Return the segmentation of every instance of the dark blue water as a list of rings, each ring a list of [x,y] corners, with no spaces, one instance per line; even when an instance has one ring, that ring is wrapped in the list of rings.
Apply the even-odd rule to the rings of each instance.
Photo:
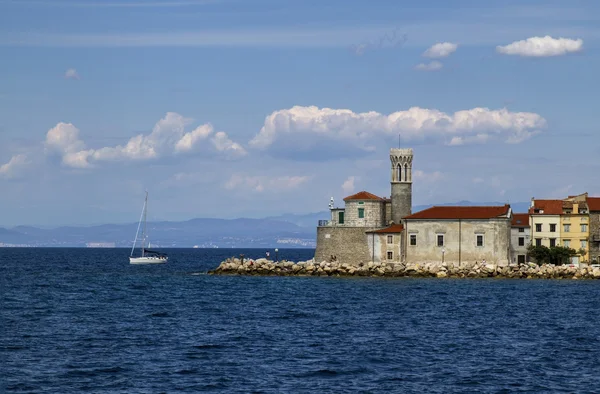
[[[85,392],[169,393],[176,392],[436,392],[600,392],[600,281],[394,279],[209,276],[201,273],[215,267],[223,258],[244,253],[250,257],[263,257],[264,251],[182,249],[169,251],[171,261],[166,265],[138,266],[128,264],[128,249],[0,249],[1,293],[0,387],[8,392],[80,393]],[[294,260],[311,258],[313,250],[279,252],[285,258]]]

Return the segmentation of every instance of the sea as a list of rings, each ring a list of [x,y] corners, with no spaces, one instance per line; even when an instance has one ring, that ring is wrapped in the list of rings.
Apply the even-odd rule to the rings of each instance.
[[[227,257],[243,254],[248,258],[264,257],[265,249],[168,249],[169,263],[160,265],[129,265],[127,249],[57,248],[0,248],[0,391],[11,393],[184,393],[213,392],[238,393],[331,393],[370,392],[425,393],[600,392],[600,281],[554,280],[458,279],[218,276],[206,274]],[[312,258],[315,250],[279,249],[278,258],[296,261]]]

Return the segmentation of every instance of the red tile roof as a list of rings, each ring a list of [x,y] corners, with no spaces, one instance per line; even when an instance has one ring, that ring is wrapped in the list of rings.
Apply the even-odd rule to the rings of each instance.
[[[534,207],[529,209],[529,214],[544,215],[561,215],[563,212],[563,200],[534,200]],[[535,209],[543,210],[543,213],[535,213]]]
[[[530,227],[529,222],[529,214],[527,213],[513,213],[512,226],[513,227]]]
[[[378,230],[372,231],[369,232],[371,233],[401,233],[404,229],[403,225],[398,224],[394,224],[386,228]]]
[[[510,207],[508,204],[503,206],[435,206],[405,217],[404,219],[487,219],[499,217],[508,214]]]
[[[344,201],[353,200],[372,200],[383,201],[383,199],[371,193],[364,191],[362,191],[347,197],[343,199]]]
[[[589,211],[600,211],[600,197],[588,197],[587,200]]]

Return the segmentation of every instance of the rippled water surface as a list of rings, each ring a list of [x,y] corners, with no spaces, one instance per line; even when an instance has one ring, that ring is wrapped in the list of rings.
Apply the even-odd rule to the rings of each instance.
[[[226,257],[243,253],[250,257],[262,257],[264,250],[170,250],[169,264],[138,266],[128,264],[128,249],[0,249],[1,287],[0,388],[10,392],[80,393],[85,392],[320,392],[392,391],[399,392],[600,392],[600,323],[599,314],[600,281],[328,278],[211,276],[204,273]],[[294,260],[312,258],[313,250],[284,250],[279,253],[285,258]]]

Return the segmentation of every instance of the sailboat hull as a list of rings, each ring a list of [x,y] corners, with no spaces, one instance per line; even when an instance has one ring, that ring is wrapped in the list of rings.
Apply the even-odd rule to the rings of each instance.
[[[142,257],[131,257],[129,258],[130,262],[130,264],[158,264],[165,263],[168,261],[168,257],[159,257],[146,256]]]

